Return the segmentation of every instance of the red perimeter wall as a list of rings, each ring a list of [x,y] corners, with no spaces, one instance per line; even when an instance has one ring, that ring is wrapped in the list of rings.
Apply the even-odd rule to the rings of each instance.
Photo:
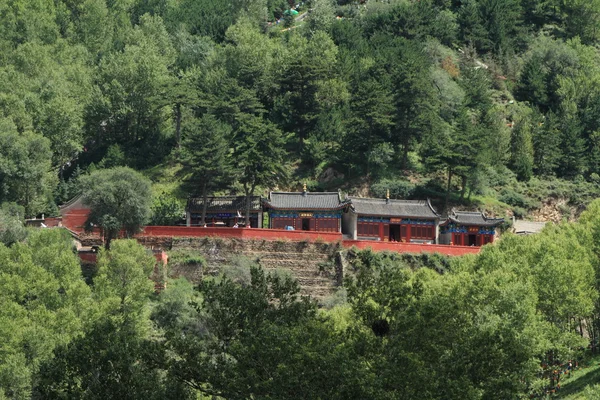
[[[337,232],[321,232],[299,231],[293,231],[274,229],[242,228],[216,228],[165,226],[148,226],[138,235],[157,237],[163,236],[172,237],[200,237],[215,236],[228,238],[278,240],[307,240],[311,241],[320,240],[327,242],[334,242],[342,240],[342,234]]]
[[[437,253],[452,256],[459,256],[467,254],[476,254],[480,252],[481,247],[455,246],[445,245],[425,244],[390,242],[347,240],[343,240],[343,246],[349,248],[354,246],[361,249],[371,248],[374,251],[391,251],[403,253]]]
[[[344,247],[350,248],[354,246],[361,249],[370,248],[374,251],[392,251],[404,253],[438,253],[453,256],[479,253],[480,247],[455,246],[391,242],[343,240],[341,233],[278,230],[276,229],[220,228],[185,227],[155,226],[147,226],[139,236],[160,237],[221,237],[245,239],[284,240],[298,241],[305,240],[314,241],[319,240],[327,242],[335,242],[342,241]]]

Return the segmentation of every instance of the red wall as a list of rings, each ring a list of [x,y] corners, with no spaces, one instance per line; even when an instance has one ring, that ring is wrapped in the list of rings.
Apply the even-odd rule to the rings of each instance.
[[[261,239],[270,240],[286,239],[289,240],[310,240],[308,241],[321,240],[327,242],[334,242],[342,240],[342,234],[337,232],[286,231],[288,230],[270,229],[242,228],[215,228],[167,226],[147,226],[139,236],[151,236],[158,237],[162,236],[175,237],[198,237],[215,236],[231,238]]]
[[[62,216],[62,225],[67,228],[75,232],[79,233],[84,232],[85,225],[85,221],[87,220],[90,210],[87,208],[83,208],[81,209],[75,209],[70,211],[66,213]]]
[[[231,238],[277,240],[283,239],[295,241],[306,240],[312,241],[319,240],[330,242],[342,241],[341,233],[319,232],[293,231],[270,229],[219,228],[147,226],[139,236],[194,237],[201,237],[214,236]],[[374,251],[392,251],[406,253],[438,253],[446,255],[457,256],[467,254],[475,254],[480,251],[480,247],[456,246],[393,242],[343,240],[343,245],[348,248],[355,246],[362,249],[370,248]]]
[[[354,246],[361,249],[371,248],[374,251],[391,251],[403,253],[437,253],[452,256],[458,256],[468,254],[475,254],[479,253],[480,247],[457,246],[424,244],[393,242],[365,241],[353,240],[344,240],[343,243],[344,247],[350,248]]]
[[[97,260],[97,252],[87,251],[80,251],[79,250],[78,255],[81,261],[84,261],[89,263],[93,263],[95,264]]]

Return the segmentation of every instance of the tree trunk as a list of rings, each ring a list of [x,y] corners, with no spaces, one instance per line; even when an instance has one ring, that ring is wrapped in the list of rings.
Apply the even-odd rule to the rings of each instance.
[[[206,222],[205,223],[207,208],[207,184],[205,181],[203,184],[202,196],[203,194],[203,205],[201,219],[201,225],[204,226]]]
[[[180,147],[180,143],[181,135],[180,136],[181,128],[181,104],[177,103],[175,107],[176,127],[176,133],[175,131],[176,139],[176,147],[179,152]]]
[[[408,156],[410,137],[408,133],[409,129],[408,112],[405,112],[405,122],[404,126],[403,145],[402,167],[402,170],[406,170],[408,165]]]
[[[468,176],[464,175],[462,176],[461,177],[461,200],[464,200],[465,192],[466,194],[467,181],[467,177]]]
[[[451,188],[451,182],[453,173],[452,172],[452,167],[448,167],[448,174],[447,189],[445,198],[442,212],[443,214],[447,212],[448,205],[449,201],[449,197]]]
[[[254,184],[250,190],[251,191],[246,190],[246,196],[245,225],[246,228],[250,227],[250,198],[253,193],[254,193],[255,188]]]
[[[112,241],[113,236],[112,232],[108,231],[105,234],[105,248],[106,250],[110,250],[110,246]]]

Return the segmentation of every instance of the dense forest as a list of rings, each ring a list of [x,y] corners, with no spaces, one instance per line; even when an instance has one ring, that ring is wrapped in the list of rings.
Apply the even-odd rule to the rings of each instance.
[[[277,0],[85,0],[14,0],[0,3],[0,202],[15,202],[25,208],[27,216],[56,214],[56,207],[78,193],[78,177],[94,170],[124,165],[141,170],[155,180],[182,183],[163,187],[164,196],[182,200],[190,193],[265,193],[270,188],[297,189],[306,182],[310,190],[337,189],[380,196],[389,188],[393,197],[433,197],[443,209],[449,202],[486,207],[500,202],[520,217],[538,206],[545,197],[563,197],[578,207],[599,194],[600,168],[599,38],[600,6],[596,0],[436,0],[346,1],[314,0],[293,5]]]

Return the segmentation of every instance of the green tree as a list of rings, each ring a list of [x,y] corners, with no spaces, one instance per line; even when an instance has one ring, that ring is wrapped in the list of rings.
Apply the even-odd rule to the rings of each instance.
[[[152,215],[149,225],[166,226],[174,225],[181,220],[184,213],[183,208],[178,199],[171,195],[162,192],[159,196],[155,196],[151,208]]]
[[[561,134],[559,130],[559,120],[555,113],[550,112],[547,116],[537,113],[535,118],[532,122],[534,123],[532,135],[534,154],[534,170],[537,175],[545,176],[549,176],[555,173],[561,159],[562,152],[560,147],[561,139]],[[537,121],[537,127],[535,124]]]
[[[313,32],[320,30],[327,32],[331,29],[331,26],[335,20],[335,13],[333,1],[329,0],[311,0],[311,10],[307,18],[308,29]]]
[[[205,224],[208,191],[218,187],[232,175],[231,138],[231,126],[217,120],[214,116],[208,114],[199,119],[190,120],[184,127],[184,137],[182,161],[187,168],[192,171],[190,180],[195,183],[199,183],[204,206],[202,211],[201,224]]]
[[[275,125],[258,116],[248,115],[241,115],[239,127],[235,133],[233,149],[233,156],[240,181],[243,187],[246,198],[245,226],[250,228],[250,197],[254,194],[257,187],[271,185],[287,174],[285,159],[285,136]]]
[[[299,287],[296,281],[252,267],[251,272],[251,282],[247,285],[236,284],[232,279],[226,276],[218,280],[204,280],[198,289],[202,300],[196,304],[193,321],[182,328],[188,334],[175,336],[167,343],[173,354],[171,373],[203,394],[228,398],[284,398],[292,394],[304,398],[321,398],[340,399],[356,396],[363,398],[369,397],[362,387],[354,384],[364,379],[355,379],[359,364],[350,357],[351,346],[336,345],[337,337],[332,325],[317,315],[316,303],[298,295]]]
[[[31,232],[26,243],[15,243],[9,249],[0,243],[0,299],[0,336],[3,340],[0,344],[0,397],[23,399],[30,398],[33,384],[36,380],[35,376],[41,364],[52,359],[54,349],[67,344],[82,333],[84,324],[94,311],[90,298],[90,290],[82,279],[79,261],[73,250],[72,238],[65,230],[37,230]]]
[[[365,176],[370,177],[373,171],[372,155],[376,147],[391,141],[390,132],[394,124],[393,115],[395,110],[393,104],[393,96],[386,81],[381,82],[374,78],[366,78],[358,81],[356,90],[350,103],[351,114],[344,148],[346,152],[345,159],[353,165],[362,166]],[[369,75],[370,70],[364,75]]]
[[[562,7],[565,13],[565,20],[564,18],[565,29],[569,37],[579,37],[584,44],[591,44],[598,41],[600,33],[597,26],[600,22],[600,2],[596,0],[587,1],[577,0],[567,0],[562,3]]]
[[[151,192],[149,180],[139,173],[127,167],[118,167],[113,169],[98,170],[86,176],[82,176],[80,181],[84,203],[89,206],[91,210],[86,223],[89,228],[98,227],[102,229],[106,248],[110,248],[111,241],[116,238],[121,230],[125,231],[128,236],[136,233],[148,222],[150,215]]]
[[[93,102],[88,109],[86,118],[89,137],[95,139],[95,147],[101,151],[111,144],[121,144],[126,155],[133,161],[132,165],[143,165],[152,159],[159,159],[168,153],[167,143],[172,129],[169,119],[172,115],[171,104],[164,88],[172,84],[174,78],[169,70],[175,59],[175,55],[171,42],[160,17],[153,17],[145,15],[128,37],[128,42],[122,52],[113,52],[103,58],[98,71],[98,83],[94,90]]]
[[[0,242],[7,246],[9,246],[26,238],[27,234],[23,221],[24,221],[25,212],[24,208],[13,203],[2,203],[0,210]]]
[[[155,264],[154,256],[134,240],[115,240],[110,250],[101,250],[98,260],[99,274],[94,280],[94,299],[99,306],[101,314],[86,326],[85,334],[67,345],[56,349],[54,360],[43,366],[38,392],[41,397],[50,399],[71,398],[93,399],[112,398],[135,399],[141,397],[151,399],[174,398],[182,392],[175,393],[175,397],[168,393],[164,371],[157,368],[157,362],[148,357],[156,346],[150,338],[151,334],[148,305],[148,300],[153,291],[153,283],[149,278]]]
[[[2,161],[0,165],[0,198],[1,202],[12,201],[25,207],[26,215],[31,216],[43,210],[43,204],[52,182],[53,178],[50,174],[51,164],[50,142],[45,138],[30,131],[19,133],[13,123],[5,119],[0,121],[0,157]]]
[[[511,147],[511,156],[510,161],[511,167],[516,174],[518,179],[527,181],[532,177],[533,169],[534,156],[532,134],[532,127],[533,123],[531,114],[522,116],[520,120],[516,122],[512,130]]]

